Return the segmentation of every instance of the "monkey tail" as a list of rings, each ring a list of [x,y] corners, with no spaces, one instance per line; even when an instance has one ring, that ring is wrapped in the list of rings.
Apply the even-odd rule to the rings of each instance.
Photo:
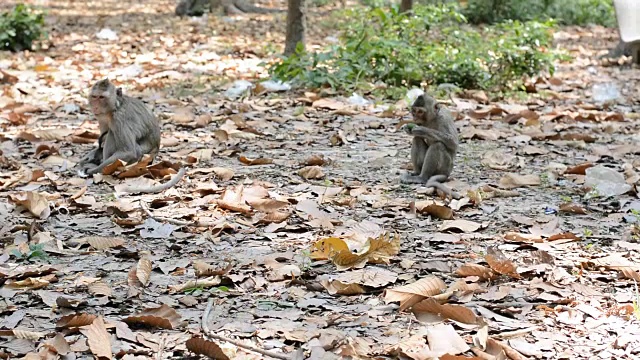
[[[186,167],[181,167],[176,175],[169,181],[163,184],[147,187],[129,187],[124,190],[124,192],[129,193],[155,193],[163,191],[172,187],[178,183],[186,173]]]
[[[447,179],[447,175],[438,174],[440,175],[434,175],[429,178],[426,183],[426,187],[433,187],[438,189],[445,193],[448,198],[459,199],[463,197],[458,193],[453,191],[442,183]]]

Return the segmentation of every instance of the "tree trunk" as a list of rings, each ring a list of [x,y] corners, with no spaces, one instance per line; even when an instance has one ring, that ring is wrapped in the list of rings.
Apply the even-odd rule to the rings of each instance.
[[[305,41],[306,26],[305,5],[305,0],[288,0],[287,26],[285,48],[284,54],[287,56],[294,54],[299,43],[301,43],[304,49]]]
[[[402,13],[407,12],[412,10],[413,2],[413,0],[401,0],[400,8],[400,12]]]

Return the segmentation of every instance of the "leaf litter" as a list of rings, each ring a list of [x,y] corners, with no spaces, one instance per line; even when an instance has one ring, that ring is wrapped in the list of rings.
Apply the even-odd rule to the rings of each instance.
[[[314,358],[367,358],[386,357],[458,359],[591,358],[633,359],[639,357],[640,341],[637,283],[640,279],[638,206],[637,108],[628,98],[606,108],[590,103],[589,85],[603,76],[635,93],[639,70],[591,63],[597,52],[617,42],[615,29],[563,28],[557,44],[567,47],[577,60],[559,64],[555,77],[532,79],[528,101],[490,100],[483,92],[465,91],[452,107],[462,140],[451,183],[466,197],[445,203],[420,186],[405,187],[396,181],[408,163],[409,140],[395,131],[403,110],[377,112],[371,104],[352,106],[347,98],[310,92],[271,92],[256,80],[264,71],[258,64],[268,53],[261,44],[283,44],[283,14],[181,20],[173,15],[174,2],[159,0],[136,4],[111,1],[81,9],[65,0],[53,0],[48,20],[56,24],[47,51],[3,56],[0,107],[0,230],[0,357],[49,358],[60,356],[111,358],[185,358],[194,353],[213,358],[263,358],[262,352],[293,357],[300,350]],[[129,93],[147,100],[163,123],[163,144],[158,159],[131,164],[115,163],[103,174],[84,179],[76,174],[75,163],[95,145],[99,129],[87,110],[85,96],[90,83],[108,75]],[[603,165],[619,173],[631,189],[611,198],[596,196],[589,175],[594,167]],[[179,185],[158,194],[128,193],[127,188],[154,184],[177,172],[181,162],[191,166]],[[310,45],[322,44],[331,31],[322,26],[323,8],[310,7]],[[223,95],[238,78],[248,82],[252,90],[230,100]],[[269,4],[286,9],[285,1]]]

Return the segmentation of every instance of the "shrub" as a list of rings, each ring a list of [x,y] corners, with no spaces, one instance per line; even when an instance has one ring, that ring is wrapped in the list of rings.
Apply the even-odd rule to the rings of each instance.
[[[346,10],[337,26],[343,31],[339,42],[318,53],[303,52],[301,47],[292,57],[284,58],[269,67],[270,74],[277,79],[292,81],[304,87],[317,88],[327,86],[344,91],[384,89],[388,95],[399,93],[398,88],[417,86],[424,81],[432,84],[451,83],[463,88],[500,89],[517,85],[524,75],[533,75],[543,71],[552,72],[555,55],[545,48],[551,43],[552,23],[524,22],[513,21],[479,30],[473,29],[466,25],[466,20],[454,5],[432,6],[415,5],[413,15],[399,14],[395,8],[387,10],[377,8],[366,11],[359,9]]]
[[[0,14],[0,49],[14,51],[31,50],[34,42],[46,35],[43,29],[44,25],[44,16],[41,12],[36,12],[25,4],[18,4],[11,11]]]
[[[568,25],[581,25],[594,24],[612,27],[616,25],[615,13],[612,1],[608,0],[484,0],[469,0],[463,9],[463,13],[472,24],[489,23],[498,23],[507,20],[517,20],[522,21],[555,19],[559,24]]]

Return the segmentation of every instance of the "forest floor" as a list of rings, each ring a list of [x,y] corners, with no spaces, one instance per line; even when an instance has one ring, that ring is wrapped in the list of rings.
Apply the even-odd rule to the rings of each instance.
[[[617,30],[598,27],[559,29],[555,43],[574,57],[570,62],[558,64],[557,74],[528,85],[532,92],[511,100],[489,101],[482,92],[467,92],[447,104],[456,114],[461,143],[450,185],[467,196],[449,203],[429,194],[423,187],[400,185],[399,178],[409,165],[410,138],[396,129],[400,119],[410,116],[401,105],[393,112],[374,105],[354,106],[346,98],[302,92],[256,94],[232,101],[223,94],[236,79],[254,82],[265,73],[259,62],[283,48],[285,14],[181,19],[173,15],[173,1],[101,1],[98,6],[71,0],[47,0],[50,47],[34,53],[0,53],[0,244],[0,358],[59,358],[186,359],[199,352],[214,358],[261,359],[269,356],[245,349],[246,345],[293,358],[518,359],[640,359],[640,317],[637,308],[640,261],[638,180],[640,70],[626,63],[607,63],[597,58],[617,43]],[[162,122],[162,148],[153,166],[112,167],[107,174],[82,179],[73,165],[95,145],[98,128],[85,102],[89,86],[107,75],[130,95],[145,99]],[[607,197],[585,190],[584,183],[592,166],[614,168],[631,187],[625,194]],[[166,182],[181,164],[190,165],[187,174],[175,187],[158,194],[127,194],[122,185]],[[330,11],[311,7],[309,46],[321,45],[330,35]],[[606,107],[593,100],[594,84],[612,84],[621,94]],[[362,254],[327,259],[326,250],[345,246]],[[100,39],[110,33],[103,28],[114,30],[118,40]],[[281,1],[266,6],[285,7]]]

